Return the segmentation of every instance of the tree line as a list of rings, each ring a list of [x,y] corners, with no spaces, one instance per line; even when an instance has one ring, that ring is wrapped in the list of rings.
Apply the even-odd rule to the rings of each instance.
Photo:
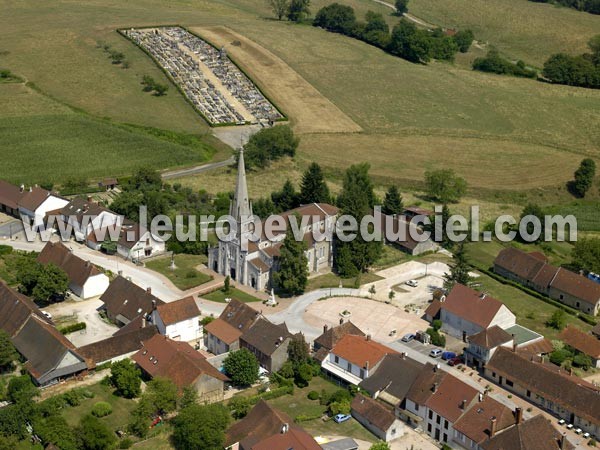
[[[357,20],[354,9],[350,6],[334,3],[320,9],[313,20],[313,25],[329,31],[355,38],[382,49],[389,53],[415,63],[426,63],[432,59],[453,61],[457,52],[467,52],[473,40],[473,33],[469,30],[463,30],[450,37],[441,29],[429,30],[418,29],[415,24],[405,19],[401,20],[391,31],[382,14],[369,11],[365,14],[365,21]],[[401,15],[406,10],[405,6],[397,13]]]
[[[591,52],[580,55],[573,56],[562,53],[554,54],[545,62],[542,73],[543,77],[553,83],[560,84],[598,89],[600,88],[600,35],[596,35],[588,42],[588,46]]]
[[[593,14],[600,14],[600,0],[531,0],[529,1],[540,3],[549,3],[556,4]]]

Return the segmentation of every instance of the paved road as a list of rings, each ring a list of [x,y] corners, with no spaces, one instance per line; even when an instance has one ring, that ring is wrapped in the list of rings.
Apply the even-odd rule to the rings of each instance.
[[[235,162],[235,158],[233,156],[226,160],[194,167],[163,172],[161,176],[163,180],[179,178],[187,176],[193,175],[211,170],[222,167],[229,166]]]

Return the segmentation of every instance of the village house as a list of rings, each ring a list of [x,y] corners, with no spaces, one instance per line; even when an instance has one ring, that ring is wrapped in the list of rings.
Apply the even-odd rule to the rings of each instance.
[[[493,355],[497,348],[501,346],[506,347],[512,347],[514,344],[512,336],[504,330],[498,326],[494,325],[475,334],[467,338],[468,346],[465,350],[464,355],[466,364],[470,366],[479,367],[485,365]]]
[[[18,186],[14,185],[3,180],[0,180],[0,212],[16,217],[20,216],[19,215],[19,200],[22,196],[22,192]]]
[[[136,223],[124,222],[121,228],[120,236],[117,245],[117,252],[123,259],[138,261],[148,257],[157,255],[166,251],[166,243],[159,237],[153,234],[148,230]]]
[[[178,387],[180,392],[187,386],[192,386],[198,392],[198,401],[211,403],[223,400],[224,388],[224,383],[230,381],[227,377],[208,362],[204,356],[195,350],[188,343],[174,341],[165,336],[157,335],[143,342],[143,346],[132,358],[147,376],[168,378]]]
[[[442,370],[436,365],[426,364],[408,392],[406,398],[406,410],[411,418],[410,423],[414,423],[431,437],[440,442],[447,443],[453,440],[454,432],[454,424],[478,400],[480,393],[474,388]]]
[[[244,418],[232,425],[226,432],[225,449],[230,450],[266,450],[283,449],[306,450],[321,450],[321,448],[311,436],[298,426],[294,422],[287,414],[277,410],[261,399]]]
[[[102,309],[106,314],[107,318],[119,326],[126,325],[140,316],[145,317],[151,313],[157,306],[165,303],[153,295],[150,288],[144,289],[136,285],[131,280],[118,275],[110,284],[108,288],[100,298],[103,303]]]
[[[521,422],[523,418],[523,410],[518,408],[514,411],[487,395],[480,395],[479,400],[458,419],[453,425],[454,431],[453,442],[465,449],[469,450],[473,449],[478,450],[482,449],[481,445],[494,437],[499,432],[505,430]]]
[[[485,367],[484,376],[500,386],[520,396],[600,439],[600,389],[593,385],[575,376],[571,376],[565,370],[553,365],[542,362],[538,362],[536,358],[528,357],[504,348],[499,348]]]
[[[194,298],[190,296],[173,302],[157,305],[150,315],[151,322],[156,325],[161,335],[164,335],[176,341],[188,342],[193,346],[199,346],[202,338],[202,328],[200,324],[200,311]]]
[[[538,415],[528,420],[523,421],[518,424],[503,431],[496,432],[490,439],[480,443],[477,449],[486,450],[573,450],[576,448],[566,439],[564,434],[559,433],[552,425],[549,420],[541,415]]]
[[[21,185],[20,192],[20,197],[18,201],[19,213],[22,219],[29,222],[33,230],[38,231],[45,226],[45,219],[48,213],[64,207],[69,201],[45,189],[41,188],[36,185],[27,190]]]
[[[410,418],[404,415],[406,395],[423,370],[424,365],[410,358],[404,353],[392,354],[385,355],[376,371],[360,383],[359,387],[370,394],[372,398],[380,400],[395,408],[397,416],[406,421]]]
[[[92,249],[99,250],[102,242],[98,243],[96,237],[91,235],[95,233],[101,234],[98,231],[105,229],[105,238],[111,238],[106,228],[113,227],[116,231],[123,221],[123,217],[96,203],[88,196],[87,198],[81,197],[77,197],[71,200],[61,209],[55,212],[62,222],[69,225],[73,228],[73,234],[76,240],[80,242],[84,242]]]
[[[239,155],[236,187],[230,207],[230,215],[236,220],[231,225],[231,238],[219,241],[217,246],[209,249],[208,267],[216,272],[257,290],[264,290],[270,286],[272,273],[277,270],[279,251],[286,234],[286,227],[291,217],[296,215],[309,220],[298,224],[307,245],[306,255],[310,274],[330,269],[333,263],[332,239],[316,240],[313,235],[314,230],[323,238],[333,228],[338,211],[337,207],[327,204],[310,204],[279,214],[282,220],[273,224],[272,231],[273,236],[267,236],[263,227],[261,237],[257,240],[252,237],[255,224],[252,220],[252,205],[249,199],[245,169],[243,149]],[[246,242],[247,246],[242,245]]]
[[[485,293],[479,292],[461,284],[456,284],[447,296],[443,296],[438,300],[434,300],[425,311],[426,318],[435,318],[438,314],[442,324],[441,330],[450,335],[465,341],[467,337],[478,333],[495,325],[503,329],[515,325],[516,321],[515,315],[501,302]]]
[[[591,315],[597,315],[600,309],[600,284],[580,275],[563,268],[550,265],[544,255],[538,252],[528,253],[512,247],[508,247],[500,251],[494,262],[494,272],[534,290],[553,299]]]
[[[564,343],[577,351],[589,356],[592,361],[592,366],[596,368],[600,368],[600,341],[590,334],[588,334],[572,326],[567,326],[561,333],[559,337]]]
[[[373,341],[369,334],[366,337],[347,334],[339,340],[321,364],[322,369],[330,376],[345,383],[358,385],[365,379],[377,371],[380,364],[386,355],[397,354],[398,352],[380,343]]]
[[[389,442],[400,437],[404,434],[404,430],[405,424],[398,419],[394,413],[394,409],[374,399],[365,396],[361,394],[357,394],[353,399],[351,403],[351,414],[358,422],[370,431],[382,441]]]
[[[147,322],[142,316],[115,332],[111,337],[77,348],[79,354],[93,362],[97,366],[102,364],[115,362],[130,357],[142,348],[142,343],[148,340],[159,332],[156,326]]]
[[[78,257],[67,247],[61,241],[55,242],[47,242],[37,259],[38,262],[44,265],[53,264],[65,272],[69,280],[69,289],[78,297],[84,300],[102,295],[106,290],[110,283],[108,276],[103,273],[93,264]]]
[[[239,340],[240,344],[240,348],[245,348],[255,355],[261,367],[270,372],[276,372],[280,370],[283,365],[288,359],[287,351],[289,344],[294,337],[287,328],[285,322],[278,325],[274,324],[263,317],[259,317],[246,332],[241,335]]]
[[[255,322],[260,317],[260,312],[248,305],[235,299],[231,299],[219,317],[208,324],[204,327],[204,345],[210,353],[218,355],[239,349],[239,339]]]
[[[396,215],[392,216],[380,212],[374,217],[380,221],[382,235],[385,239],[386,244],[392,245],[413,256],[420,255],[429,252],[434,252],[438,250],[439,246],[431,238],[427,238],[422,228],[406,220],[405,217]]]
[[[313,341],[313,357],[320,362],[322,362],[331,350],[341,338],[348,334],[359,336],[366,336],[365,333],[349,321],[344,322],[343,319],[340,319],[340,325],[333,327],[326,325],[323,326],[323,333]]]
[[[93,364],[81,355],[66,337],[56,330],[54,326],[42,313],[33,301],[0,282],[0,328],[7,333],[18,352],[26,359],[25,367],[37,385],[47,386],[72,377],[85,373]]]

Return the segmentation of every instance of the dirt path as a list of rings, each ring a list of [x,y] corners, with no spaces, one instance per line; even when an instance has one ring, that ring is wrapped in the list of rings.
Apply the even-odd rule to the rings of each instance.
[[[417,24],[430,29],[437,28],[438,26],[427,22],[409,13],[404,13],[403,17]],[[372,0],[375,2],[391,9],[396,12],[396,7],[392,4],[382,0]]]
[[[294,122],[296,133],[337,133],[358,132],[362,131],[361,127],[353,121],[336,106],[319,92],[309,83],[277,56],[245,37],[225,27],[217,26],[211,27],[194,28],[190,29],[204,39],[219,47],[225,46],[228,54],[260,87]]]

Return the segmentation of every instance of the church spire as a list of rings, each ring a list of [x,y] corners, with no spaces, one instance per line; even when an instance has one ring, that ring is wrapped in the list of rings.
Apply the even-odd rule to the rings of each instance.
[[[252,215],[252,209],[249,201],[246,177],[243,147],[239,150],[238,169],[236,187],[233,200],[230,207],[230,215],[234,217],[239,222],[244,215],[247,218]]]

